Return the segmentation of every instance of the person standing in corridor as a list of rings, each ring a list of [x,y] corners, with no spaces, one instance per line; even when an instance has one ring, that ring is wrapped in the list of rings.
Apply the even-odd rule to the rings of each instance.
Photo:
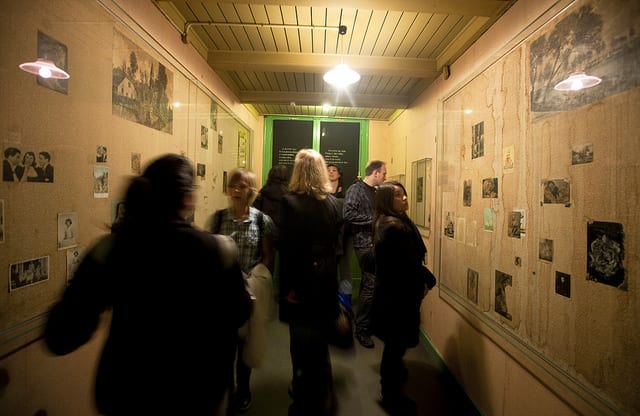
[[[374,213],[374,201],[376,188],[386,180],[387,171],[385,162],[378,160],[373,160],[365,167],[365,178],[357,181],[348,188],[345,197],[343,212],[344,220],[350,228],[354,249],[360,266],[361,276],[358,305],[355,318],[355,337],[364,348],[373,348],[375,344],[371,338],[370,315],[375,283],[375,274],[370,266],[373,243],[372,235],[373,235],[372,225]]]

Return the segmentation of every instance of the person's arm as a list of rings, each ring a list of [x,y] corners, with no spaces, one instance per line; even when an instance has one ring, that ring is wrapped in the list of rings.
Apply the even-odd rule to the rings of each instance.
[[[363,209],[363,203],[368,197],[364,188],[358,184],[354,184],[348,189],[345,197],[343,211],[343,219],[345,223],[357,225],[367,225],[372,223],[372,217],[367,210]]]

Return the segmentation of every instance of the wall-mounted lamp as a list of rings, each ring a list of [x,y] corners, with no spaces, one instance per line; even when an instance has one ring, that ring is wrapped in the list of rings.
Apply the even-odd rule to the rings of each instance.
[[[333,86],[340,89],[343,89],[350,85],[359,81],[361,77],[360,77],[359,73],[352,69],[343,62],[344,57],[342,54],[342,61],[337,66],[325,73],[323,77],[324,81]],[[347,31],[347,27],[342,25],[339,28],[339,36],[341,36],[341,51],[344,55],[344,36]]]
[[[18,67],[26,72],[37,75],[43,78],[64,79],[70,78],[70,76],[67,72],[62,69],[57,67],[52,61],[40,58],[39,58],[34,62],[28,62],[20,64]]]
[[[592,87],[598,85],[602,80],[597,77],[588,75],[583,72],[575,72],[577,73],[572,73],[569,77],[555,85],[554,89],[560,91],[577,91],[583,89]]]

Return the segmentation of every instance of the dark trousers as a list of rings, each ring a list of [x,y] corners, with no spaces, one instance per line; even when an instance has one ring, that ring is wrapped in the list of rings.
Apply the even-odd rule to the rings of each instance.
[[[408,377],[408,372],[404,364],[403,359],[407,349],[404,345],[392,342],[385,341],[381,362],[380,370],[381,382],[381,390],[383,397],[388,399],[402,395],[404,385],[406,384]]]
[[[375,284],[375,274],[366,271],[363,262],[366,255],[370,253],[371,249],[369,248],[354,248],[359,264],[361,272],[361,280],[359,292],[358,305],[354,322],[355,324],[355,333],[371,336],[371,313]]]
[[[290,410],[290,414],[311,415],[323,415],[328,414],[333,396],[333,383],[327,336],[326,332],[311,324],[294,320],[289,323],[290,345],[290,352],[293,372],[292,389],[294,401]]]

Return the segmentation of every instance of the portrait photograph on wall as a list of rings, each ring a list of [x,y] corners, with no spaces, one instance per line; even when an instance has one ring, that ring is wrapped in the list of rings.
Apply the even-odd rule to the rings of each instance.
[[[2,180],[6,182],[36,182],[53,183],[54,179],[53,152],[46,150],[28,150],[24,151],[20,148],[12,146],[4,148],[3,173]]]
[[[114,29],[113,42],[112,95],[112,114],[120,117],[166,133],[173,133],[173,72],[118,31]]]
[[[78,222],[78,215],[74,212],[67,213],[58,213],[58,250],[68,249],[77,246]]]

